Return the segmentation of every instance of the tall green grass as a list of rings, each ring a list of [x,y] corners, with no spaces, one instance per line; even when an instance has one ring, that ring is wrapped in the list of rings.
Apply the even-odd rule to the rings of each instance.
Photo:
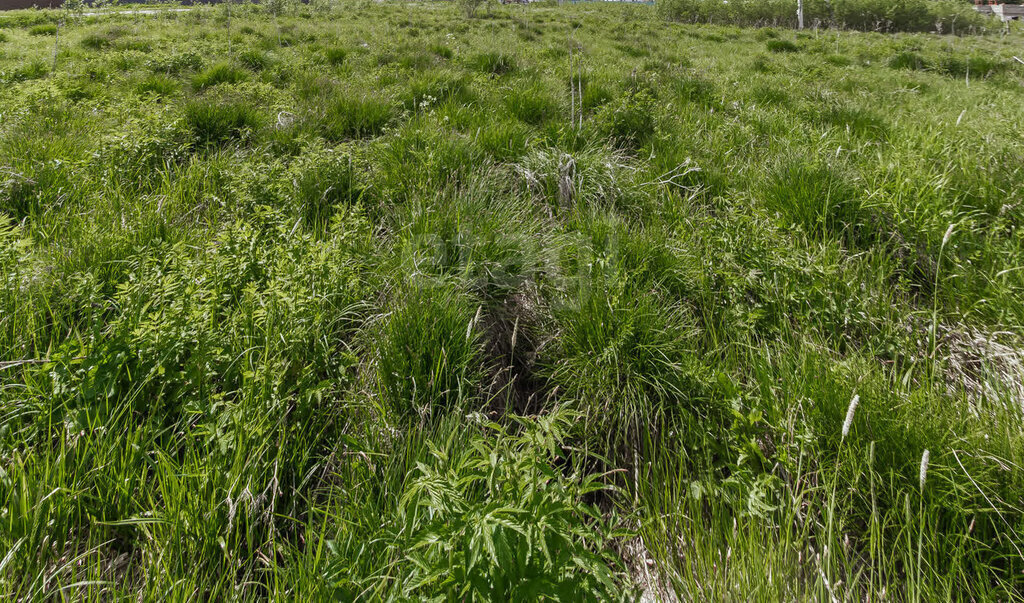
[[[395,600],[1019,600],[1024,594],[1024,329],[1020,204],[1024,194],[1019,27],[998,34],[966,5],[844,2],[806,3],[809,32],[792,32],[794,4],[684,2],[654,7],[612,4],[492,6],[471,18],[457,5],[273,3],[64,20],[54,63],[55,12],[23,10],[0,20],[0,393],[0,595],[10,599]]]

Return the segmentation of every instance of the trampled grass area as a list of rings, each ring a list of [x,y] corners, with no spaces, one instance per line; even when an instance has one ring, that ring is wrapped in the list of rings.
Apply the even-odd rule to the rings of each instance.
[[[1020,31],[971,37],[740,28],[672,23],[651,7],[602,4],[495,7],[470,18],[455,5],[347,3],[260,8],[223,5],[184,13],[71,19],[57,30],[50,12],[0,16],[0,592],[14,598],[225,600],[292,599],[606,600],[647,595],[704,600],[1020,600],[1024,593],[1024,235],[1024,69]]]

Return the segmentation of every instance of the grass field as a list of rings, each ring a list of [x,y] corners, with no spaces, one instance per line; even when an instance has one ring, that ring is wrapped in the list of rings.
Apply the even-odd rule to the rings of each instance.
[[[1024,594],[1024,69],[1021,30],[963,37],[680,24],[651,7],[598,4],[483,7],[471,18],[458,5],[349,3],[297,6],[273,1],[263,7],[223,5],[179,13],[67,18],[45,11],[0,14],[0,591],[4,599],[201,600],[609,600],[1023,600]]]

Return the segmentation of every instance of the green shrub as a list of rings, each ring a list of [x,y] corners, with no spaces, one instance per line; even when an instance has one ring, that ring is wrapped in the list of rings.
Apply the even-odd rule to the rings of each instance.
[[[221,84],[234,84],[245,80],[248,76],[244,70],[229,62],[223,61],[215,64],[207,68],[195,76],[192,80],[193,87],[199,90],[214,86]]]

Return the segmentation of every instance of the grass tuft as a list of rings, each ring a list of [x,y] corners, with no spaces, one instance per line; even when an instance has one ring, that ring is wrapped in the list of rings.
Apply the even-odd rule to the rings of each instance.
[[[222,84],[235,84],[245,80],[248,76],[244,70],[229,62],[223,61],[214,64],[204,70],[193,77],[192,82],[194,88],[200,90]]]

